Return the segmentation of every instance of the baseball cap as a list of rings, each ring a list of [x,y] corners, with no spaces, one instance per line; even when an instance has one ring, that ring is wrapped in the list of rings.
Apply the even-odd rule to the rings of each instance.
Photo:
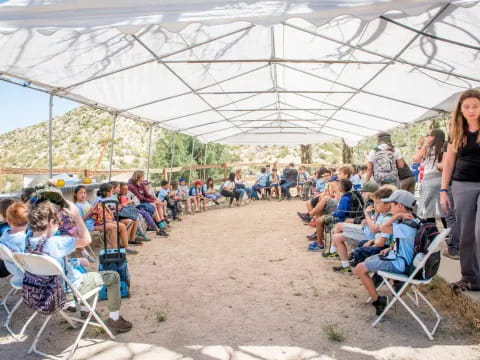
[[[203,184],[201,180],[196,180],[195,183],[195,185],[202,185]]]
[[[181,179],[180,177],[178,181],[181,182],[185,181],[187,180],[183,177],[181,177]]]
[[[364,192],[374,193],[375,192],[379,189],[379,187],[375,182],[371,181],[364,183],[361,189],[359,189],[359,191]]]
[[[395,190],[390,197],[383,199],[381,199],[381,201],[386,203],[390,202],[394,202],[399,203],[410,209],[414,208],[416,204],[416,202],[415,198],[413,194],[405,190]]]

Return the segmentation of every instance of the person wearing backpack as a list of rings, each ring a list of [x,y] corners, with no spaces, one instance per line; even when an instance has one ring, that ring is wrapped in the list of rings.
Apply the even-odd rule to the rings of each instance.
[[[75,268],[65,259],[78,248],[83,248],[91,244],[91,236],[76,206],[70,202],[65,202],[68,207],[64,209],[75,222],[78,229],[78,236],[59,236],[55,235],[58,229],[60,220],[60,207],[48,200],[34,198],[29,201],[30,209],[28,216],[30,227],[33,232],[32,236],[27,236],[27,251],[38,252],[48,255],[55,259],[65,270],[66,275],[73,285],[83,294],[101,285],[106,285],[108,294],[108,303],[109,317],[105,324],[114,332],[127,332],[132,328],[132,324],[120,315],[120,278],[118,273],[114,271],[107,271],[83,273],[77,268]]]
[[[381,232],[387,234],[393,234],[393,242],[391,247],[383,250],[379,254],[368,258],[354,268],[354,272],[358,275],[362,283],[368,292],[372,299],[372,305],[375,307],[377,316],[381,314],[387,305],[387,297],[378,295],[374,282],[369,275],[370,272],[384,271],[398,273],[402,274],[406,272],[413,260],[415,253],[415,242],[418,226],[412,226],[413,224],[418,225],[419,221],[415,218],[413,213],[416,202],[414,195],[405,190],[396,190],[390,197],[380,200],[385,203],[390,203],[390,209],[392,216],[380,229]]]
[[[399,150],[392,145],[390,133],[382,132],[377,136],[378,144],[369,154],[367,159],[368,161],[368,168],[365,181],[367,182],[371,180],[372,174],[375,181],[378,185],[392,184],[398,187],[400,187],[399,177],[397,168],[403,168],[405,164]]]

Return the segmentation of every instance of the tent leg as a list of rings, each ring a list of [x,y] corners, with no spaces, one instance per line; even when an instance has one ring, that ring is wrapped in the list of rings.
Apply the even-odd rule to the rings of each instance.
[[[149,134],[148,151],[147,167],[146,178],[149,179],[150,179],[150,171],[151,153],[152,134],[152,132],[153,126],[150,126],[149,130]]]
[[[52,146],[53,138],[53,99],[54,95],[51,93],[49,97],[49,111],[48,132],[48,160],[49,178],[51,179],[53,176],[53,144]]]
[[[192,169],[193,160],[195,145],[195,138],[192,138],[192,148],[190,164],[189,174],[188,181],[189,185],[191,183]]]
[[[113,159],[114,149],[115,133],[116,125],[117,113],[114,113],[113,118],[112,130],[111,147],[110,152],[109,171],[109,181],[111,181],[112,173],[112,169]]]
[[[204,156],[204,160],[203,164],[206,165],[207,157],[208,143],[205,144]],[[207,170],[208,169],[204,168],[203,175],[203,181],[206,182],[207,176]]]
[[[178,132],[174,132],[174,134],[172,146],[172,152],[171,150],[172,155],[171,156],[170,169],[168,177],[168,182],[171,183],[171,181],[172,171],[175,154],[176,137],[177,133]]]

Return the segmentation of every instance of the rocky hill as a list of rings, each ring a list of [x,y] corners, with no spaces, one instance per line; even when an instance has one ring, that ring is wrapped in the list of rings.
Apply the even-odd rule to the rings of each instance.
[[[112,133],[112,116],[108,113],[85,106],[81,106],[55,118],[53,122],[53,167],[89,169],[109,169],[110,141]],[[42,123],[13,131],[0,136],[0,167],[43,168],[48,167],[48,150],[47,141],[48,135],[47,121]],[[148,153],[148,125],[119,116],[117,120],[113,161],[113,169],[145,167]],[[301,151],[299,146],[227,146],[223,150],[235,155],[230,158],[244,162],[301,162]],[[409,162],[417,146],[417,140],[420,135],[425,135],[430,127],[445,127],[446,117],[416,124],[408,128],[400,127],[392,131],[394,142]],[[311,146],[311,158],[314,163],[340,164],[345,157],[344,143],[338,142]],[[347,162],[362,164],[369,149],[374,148],[375,138],[369,138],[347,151]],[[12,190],[20,186],[20,180],[12,176],[3,176],[3,190]],[[156,143],[166,136],[167,131],[154,127],[153,139]]]

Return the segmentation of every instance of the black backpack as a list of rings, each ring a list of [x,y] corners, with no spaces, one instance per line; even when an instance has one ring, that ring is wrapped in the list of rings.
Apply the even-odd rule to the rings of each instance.
[[[414,271],[415,267],[426,255],[428,251],[428,248],[439,233],[438,229],[435,223],[422,221],[418,224],[411,222],[416,224],[417,231],[414,244],[414,255],[412,263],[408,265],[406,273],[409,275]],[[439,251],[435,251],[429,258],[422,269],[415,275],[414,279],[423,280],[432,278],[439,271],[441,256]]]
[[[361,193],[356,189],[352,189],[351,194],[352,192],[352,206],[351,211],[348,216],[350,218],[354,218],[363,215],[363,211],[365,207],[365,204],[364,199]]]

